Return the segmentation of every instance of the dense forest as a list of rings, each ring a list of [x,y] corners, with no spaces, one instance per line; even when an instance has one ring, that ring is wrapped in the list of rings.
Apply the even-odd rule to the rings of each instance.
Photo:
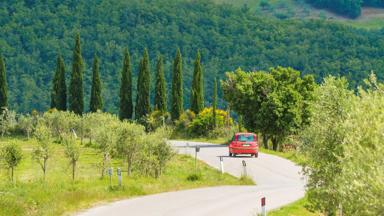
[[[380,7],[384,7],[384,1],[382,0],[308,0],[306,1],[312,4],[316,7],[322,8],[326,8],[339,14],[348,16],[354,18],[358,17],[361,13],[361,7],[364,6]]]
[[[168,92],[170,96],[172,62],[179,47],[183,58],[184,98],[184,106],[188,108],[194,61],[197,50],[200,49],[203,73],[205,78],[206,105],[210,105],[212,100],[214,77],[221,78],[226,71],[232,71],[240,66],[244,70],[265,70],[274,66],[289,66],[306,74],[313,73],[317,81],[329,74],[347,76],[353,88],[373,70],[377,73],[379,79],[384,79],[384,30],[376,31],[368,31],[322,21],[279,20],[262,18],[253,12],[241,10],[228,5],[217,5],[206,1],[142,0],[86,0],[82,1],[68,0],[37,1],[33,0],[17,1],[6,0],[0,2],[0,53],[5,59],[9,92],[9,107],[18,112],[30,112],[33,108],[42,111],[48,109],[50,104],[50,92],[58,54],[64,58],[67,80],[71,70],[75,37],[78,32],[81,36],[81,46],[85,69],[84,74],[85,110],[89,110],[88,106],[90,98],[93,55],[99,55],[104,105],[106,111],[117,113],[119,105],[119,90],[120,74],[123,68],[124,49],[128,48],[131,55],[133,78],[133,88],[136,92],[136,80],[140,59],[144,49],[148,48],[150,67],[150,73],[154,76],[157,55],[161,54],[164,58],[164,67]],[[155,86],[154,79],[151,79],[152,90]],[[219,106],[223,106],[223,100],[219,99]],[[223,95],[219,90],[219,98]]]

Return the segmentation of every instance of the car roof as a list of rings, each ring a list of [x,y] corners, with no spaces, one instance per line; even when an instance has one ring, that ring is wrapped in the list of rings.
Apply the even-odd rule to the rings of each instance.
[[[242,133],[235,133],[235,135],[257,135],[253,133],[240,132]]]

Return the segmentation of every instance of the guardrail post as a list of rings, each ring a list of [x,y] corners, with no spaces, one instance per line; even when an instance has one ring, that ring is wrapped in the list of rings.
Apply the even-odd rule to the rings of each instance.
[[[246,177],[247,175],[246,163],[244,159],[242,162],[243,168],[243,176]]]
[[[117,168],[118,183],[119,186],[123,185],[122,184],[122,175],[121,168]]]
[[[224,169],[223,158],[224,157],[220,156],[220,161],[221,173],[224,174]]]
[[[264,196],[261,200],[261,204],[262,214],[260,215],[265,216],[267,215],[266,208],[266,199]]]

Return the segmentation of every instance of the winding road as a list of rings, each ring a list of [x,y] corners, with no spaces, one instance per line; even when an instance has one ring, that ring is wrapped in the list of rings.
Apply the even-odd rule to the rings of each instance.
[[[220,170],[220,161],[219,157],[223,155],[224,171],[236,176],[241,176],[243,171],[242,164],[243,159],[247,165],[247,174],[256,182],[257,186],[223,186],[188,190],[164,193],[139,197],[115,202],[102,206],[92,208],[81,213],[77,216],[119,216],[127,215],[134,216],[212,216],[243,216],[256,215],[261,212],[260,201],[262,197],[266,197],[266,202],[267,210],[277,208],[295,201],[303,197],[305,192],[305,182],[300,173],[301,168],[290,161],[276,156],[260,153],[258,158],[244,157],[240,156],[236,157],[227,157],[228,153],[228,149],[226,146],[203,143],[180,141],[171,141],[171,144],[182,154],[189,154],[194,155],[196,145],[201,147],[197,158]]]

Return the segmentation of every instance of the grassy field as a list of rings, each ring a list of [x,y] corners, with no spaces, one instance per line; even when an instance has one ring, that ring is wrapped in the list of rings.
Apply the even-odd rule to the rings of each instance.
[[[24,157],[21,164],[15,171],[16,179],[15,183],[9,182],[8,173],[4,168],[0,169],[0,215],[40,215],[60,215],[78,211],[96,204],[132,197],[162,192],[218,185],[230,185],[253,184],[249,180],[243,181],[227,174],[222,175],[216,170],[208,166],[202,162],[198,162],[198,167],[199,179],[192,181],[187,178],[195,173],[194,164],[194,160],[188,156],[182,155],[176,155],[170,163],[162,176],[157,179],[135,175],[128,177],[123,172],[123,187],[117,187],[117,177],[115,173],[112,180],[112,188],[109,184],[109,178],[100,179],[100,169],[98,165],[101,159],[101,155],[94,149],[85,147],[81,148],[81,154],[78,166],[77,176],[75,181],[71,181],[71,172],[68,161],[64,156],[64,152],[63,147],[59,144],[53,144],[53,156],[49,159],[47,177],[46,181],[42,181],[42,172],[37,163],[32,160],[31,154],[35,141],[22,138],[4,138],[0,140],[0,147],[7,143],[14,142],[22,147]],[[125,165],[122,160],[113,160],[112,165],[115,169],[119,167],[125,168]]]
[[[306,198],[303,198],[293,203],[278,209],[268,212],[268,216],[320,216],[321,214],[311,212],[306,209],[305,206],[307,202]]]

